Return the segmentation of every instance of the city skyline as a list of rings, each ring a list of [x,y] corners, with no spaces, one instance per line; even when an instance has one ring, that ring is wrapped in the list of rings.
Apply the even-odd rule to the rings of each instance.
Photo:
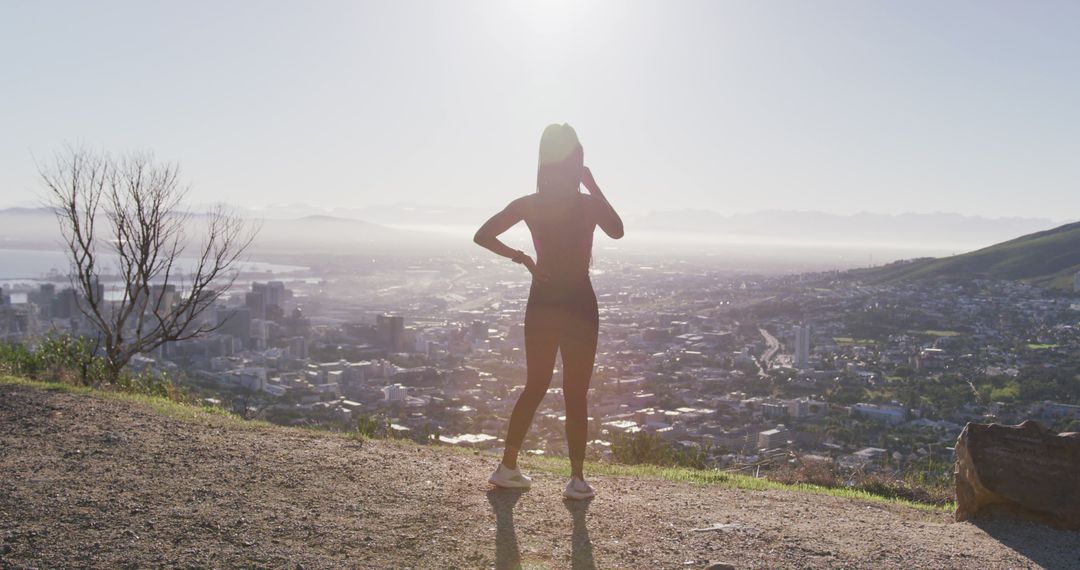
[[[75,4],[8,6],[0,42],[12,58],[0,116],[9,135],[0,142],[0,207],[31,204],[40,190],[35,165],[69,142],[118,152],[150,148],[160,159],[181,162],[194,204],[222,199],[245,208],[297,201],[348,208],[401,203],[496,208],[535,185],[536,145],[546,123],[567,121],[578,129],[597,180],[626,212],[695,208],[733,213],[775,209],[854,213],[950,212],[989,217],[1070,218],[1060,213],[1080,208],[1080,168],[1075,164],[1080,118],[1071,103],[1080,93],[1080,80],[1072,65],[1080,49],[1069,28],[1080,8],[1064,2],[1029,7],[1004,3],[905,4],[895,5],[838,2],[810,7],[736,3],[473,2],[449,4],[322,3],[301,9],[285,5],[173,6],[115,2],[91,7]]]

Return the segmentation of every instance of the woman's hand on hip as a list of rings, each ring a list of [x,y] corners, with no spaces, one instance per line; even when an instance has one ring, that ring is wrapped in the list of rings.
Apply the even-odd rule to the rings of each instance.
[[[531,256],[525,256],[524,260],[522,263],[530,272],[535,279],[541,281],[545,281],[549,280],[550,276],[547,272],[539,269]]]

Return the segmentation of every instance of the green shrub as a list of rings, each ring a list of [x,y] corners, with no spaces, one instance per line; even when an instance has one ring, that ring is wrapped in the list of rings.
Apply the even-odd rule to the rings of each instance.
[[[186,392],[178,387],[166,373],[156,374],[145,371],[136,374],[130,373],[124,373],[114,382],[114,386],[121,391],[142,395],[165,398],[174,402],[191,403],[192,397]]]
[[[391,431],[389,422],[383,415],[361,415],[357,420],[357,426],[356,431],[360,436],[368,438],[386,437]]]
[[[36,355],[23,345],[19,344],[0,344],[0,373],[7,375],[19,376],[31,378],[36,378],[40,370],[40,362]]]
[[[85,337],[75,337],[68,334],[48,335],[40,342],[35,351],[44,369],[44,373],[53,375],[48,379],[57,381],[68,380],[83,385],[99,385],[105,382],[107,377],[105,359],[95,354],[95,348]]]
[[[655,433],[642,431],[631,434],[618,434],[613,437],[611,448],[613,462],[630,465],[645,464],[667,467],[684,467],[698,469],[704,469],[709,467],[712,451],[711,446],[681,448],[671,444]]]
[[[96,355],[94,346],[86,338],[64,334],[49,334],[41,339],[32,347],[21,344],[10,344],[0,345],[0,372],[39,380],[60,382],[79,385],[98,385],[104,382],[107,377],[104,359]]]
[[[95,344],[85,338],[64,333],[47,335],[31,346],[20,344],[0,344],[0,373],[36,380],[83,386],[98,387],[149,396],[163,397],[176,402],[191,402],[191,397],[164,374],[158,375],[146,372],[138,373],[123,372],[116,379],[110,379],[106,360],[97,353]]]
[[[627,465],[648,464],[662,466],[673,466],[673,450],[667,442],[654,433],[640,431],[633,434],[617,434],[612,439],[611,451],[613,461]]]

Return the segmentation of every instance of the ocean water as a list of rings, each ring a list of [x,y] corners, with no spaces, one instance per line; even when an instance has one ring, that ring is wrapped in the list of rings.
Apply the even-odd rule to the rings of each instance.
[[[69,266],[65,253],[60,251],[46,251],[11,249],[0,249],[0,282],[15,282],[41,279],[51,277],[64,278],[67,274]],[[244,263],[240,268],[245,272],[253,272],[264,273],[268,276],[305,271],[307,267],[282,265],[252,261]],[[110,259],[102,259],[107,268],[110,264]],[[191,258],[188,262],[189,266],[195,261]]]

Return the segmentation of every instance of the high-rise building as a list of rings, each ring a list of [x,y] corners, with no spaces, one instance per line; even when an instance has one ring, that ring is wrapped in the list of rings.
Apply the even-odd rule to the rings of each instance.
[[[308,358],[308,342],[302,335],[288,338],[287,343],[291,357],[298,359],[303,359]]]
[[[28,300],[39,308],[41,314],[46,317],[51,317],[53,302],[56,296],[56,288],[55,284],[49,283],[45,283],[40,285],[36,292],[31,292],[28,296]]]
[[[164,285],[156,284],[150,286],[150,300],[146,310],[151,314],[157,312],[165,314],[170,310],[177,301],[177,289],[175,284]]]
[[[245,294],[245,304],[251,311],[252,318],[261,319],[266,319],[266,313],[267,299],[269,295],[267,284],[253,282],[251,285],[251,291]]]
[[[243,346],[247,347],[250,343],[252,328],[252,321],[253,317],[251,309],[247,307],[231,309],[222,308],[217,311],[216,319],[218,323],[223,323],[216,331],[222,334],[230,335],[240,340]]]
[[[807,325],[794,326],[794,363],[797,368],[808,368],[809,362],[811,327]]]
[[[64,288],[53,300],[51,310],[51,316],[57,318],[65,319],[70,318],[79,313],[78,302],[78,297],[76,291],[71,288]]]
[[[403,350],[404,346],[404,334],[403,317],[397,316],[378,315],[376,320],[378,336],[379,340],[383,347],[393,352],[399,352]]]
[[[268,321],[259,319],[251,319],[249,348],[256,350],[265,350],[270,336],[270,324]]]
[[[289,292],[282,281],[271,281],[266,284],[267,290],[266,304],[269,306],[275,306],[284,309],[285,305],[285,302],[289,296]]]

